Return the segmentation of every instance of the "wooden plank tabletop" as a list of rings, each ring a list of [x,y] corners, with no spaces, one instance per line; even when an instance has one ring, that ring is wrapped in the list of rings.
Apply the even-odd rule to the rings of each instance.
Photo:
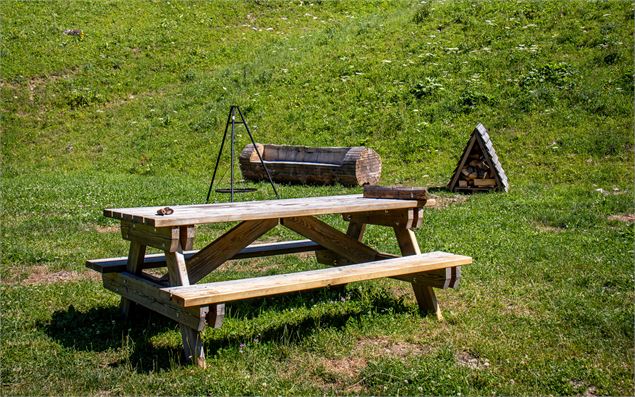
[[[342,195],[304,198],[226,203],[191,205],[181,205],[169,206],[175,211],[169,215],[156,215],[161,206],[131,208],[105,209],[103,214],[107,217],[141,223],[156,227],[166,227],[225,222],[280,218],[329,214],[362,212],[412,208],[416,208],[420,204],[415,200],[365,198],[360,195]]]

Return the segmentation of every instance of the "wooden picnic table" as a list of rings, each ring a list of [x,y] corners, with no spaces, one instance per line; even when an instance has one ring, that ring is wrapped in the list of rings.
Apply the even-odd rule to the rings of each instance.
[[[102,273],[104,287],[121,295],[121,312],[124,317],[130,316],[136,305],[141,305],[180,323],[185,357],[200,366],[206,366],[201,333],[206,325],[220,327],[226,302],[310,289],[384,277],[397,278],[411,283],[420,309],[442,318],[433,288],[454,288],[460,279],[460,266],[471,263],[472,258],[440,252],[421,254],[413,229],[422,225],[424,200],[371,198],[358,195],[305,198],[198,205],[175,205],[160,216],[162,207],[104,209],[104,216],[121,220],[122,237],[130,242],[128,257],[88,260],[87,266]],[[319,262],[334,267],[312,271],[202,284],[197,283],[228,260],[302,252],[315,251]],[[382,225],[393,228],[403,257],[382,253],[361,242],[366,224]],[[239,221],[235,226],[200,250],[192,250],[197,225]],[[278,224],[294,231],[307,239],[265,244],[251,244]],[[315,216],[340,213],[348,223],[347,231],[343,233]],[[167,273],[162,277],[151,276],[144,269],[167,267]],[[164,254],[146,255],[146,247],[159,248]]]

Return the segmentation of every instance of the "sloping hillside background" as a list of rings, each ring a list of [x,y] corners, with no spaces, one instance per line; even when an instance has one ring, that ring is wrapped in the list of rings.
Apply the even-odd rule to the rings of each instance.
[[[633,210],[633,53],[634,7],[629,1],[455,1],[137,2],[6,2],[0,2],[0,111],[2,192],[1,307],[2,390],[7,394],[382,394],[632,394],[633,388]],[[269,143],[333,146],[367,145],[379,152],[385,164],[381,184],[435,186],[446,185],[472,129],[480,122],[487,127],[511,185],[510,193],[466,196],[439,193],[440,208],[426,210],[426,225],[417,233],[423,250],[444,250],[474,256],[474,266],[465,269],[461,289],[439,294],[448,320],[441,324],[417,317],[408,288],[388,281],[350,288],[345,299],[317,296],[231,307],[225,328],[206,332],[211,370],[207,372],[176,366],[180,340],[170,323],[143,331],[116,323],[117,299],[83,268],[85,259],[123,255],[127,249],[114,223],[100,216],[103,208],[203,202],[228,111],[231,104],[240,105],[258,141]],[[291,271],[316,266],[312,258],[292,258],[229,268],[221,277],[258,275],[258,265],[273,271]],[[280,186],[283,197],[353,193],[359,189]],[[394,252],[392,237],[387,231],[371,229],[368,238],[373,245]],[[272,198],[266,185],[245,199]],[[200,232],[201,243],[222,231],[211,227]],[[290,238],[282,230],[267,237],[274,239]],[[227,181],[227,157],[220,170]],[[239,134],[240,145],[248,143],[246,134]]]

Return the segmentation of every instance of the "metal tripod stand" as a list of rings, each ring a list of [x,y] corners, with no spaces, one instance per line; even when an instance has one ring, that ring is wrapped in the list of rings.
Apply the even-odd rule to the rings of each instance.
[[[216,161],[211,181],[207,195],[206,203],[209,203],[210,196],[217,172],[230,124],[231,126],[231,150],[230,189],[216,189],[217,192],[230,192],[230,202],[234,202],[234,194],[240,192],[251,191],[246,189],[235,189],[234,184],[235,145],[235,128],[236,124],[243,124],[247,132],[257,154],[260,162],[265,171],[276,198],[280,198],[271,177],[270,173],[265,164],[261,154],[252,135],[245,119],[238,105],[231,105],[219,152]],[[236,112],[240,118],[240,121],[236,121]]]

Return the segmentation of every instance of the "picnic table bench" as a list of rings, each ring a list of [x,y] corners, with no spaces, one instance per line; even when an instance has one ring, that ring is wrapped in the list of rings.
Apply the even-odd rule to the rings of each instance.
[[[471,263],[470,257],[441,252],[421,253],[413,230],[421,225],[425,201],[420,198],[370,198],[358,195],[320,197],[216,204],[172,206],[165,216],[158,213],[161,207],[105,209],[104,216],[121,220],[122,237],[130,242],[128,257],[88,260],[86,266],[101,273],[104,287],[122,296],[120,308],[124,317],[129,317],[138,304],[180,323],[185,358],[199,366],[206,367],[201,332],[206,326],[221,327],[224,315],[224,304],[233,301],[346,284],[352,282],[388,277],[411,282],[420,310],[442,317],[433,288],[454,288],[460,279],[460,267]],[[195,284],[228,260],[303,252],[315,251],[318,262],[334,266],[329,268],[286,274],[199,284]],[[362,242],[366,223],[392,227],[403,256],[399,257],[379,252]],[[192,250],[197,225],[234,221],[238,224],[199,251]],[[276,225],[283,225],[308,239],[264,244],[251,244]],[[341,232],[315,216],[340,213],[348,223],[347,232]],[[144,269],[167,267],[167,273],[162,277],[153,276]],[[159,248],[164,254],[146,255],[146,247]]]

